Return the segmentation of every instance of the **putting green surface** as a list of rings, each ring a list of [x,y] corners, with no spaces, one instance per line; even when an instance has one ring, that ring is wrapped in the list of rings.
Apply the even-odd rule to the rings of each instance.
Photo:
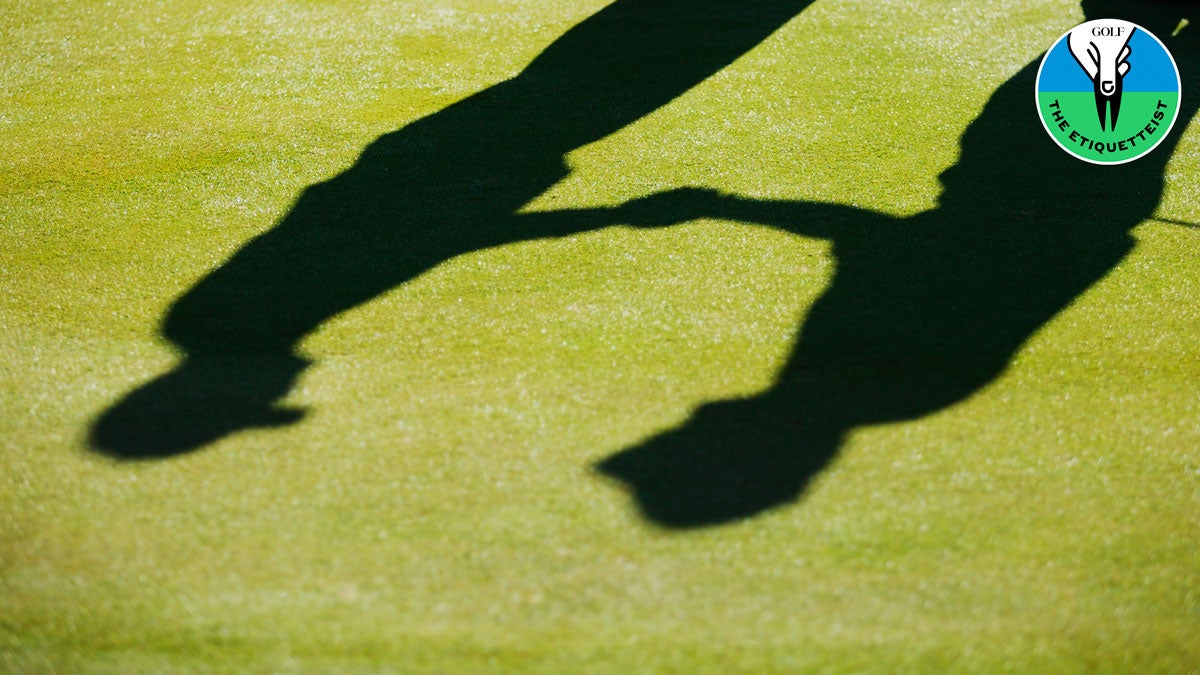
[[[654,40],[628,43],[604,0],[381,2],[13,2],[0,15],[0,671],[17,672],[1187,672],[1200,663],[1200,141],[1197,17],[1176,36],[1139,16],[1173,50],[1183,76],[1182,112],[1168,143],[1123,167],[1090,167],[1061,153],[1038,123],[1032,76],[1043,49],[1099,8],[1070,2],[813,2],[730,10],[643,5],[629,31]],[[232,364],[275,360],[286,350],[312,362],[270,404],[305,413],[288,425],[235,427],[191,448],[152,444],[191,428],[259,381],[240,370],[178,414],[146,384],[210,355]],[[688,464],[691,448],[720,454],[710,477]],[[753,502],[764,476],[790,486]],[[224,331],[247,344],[226,350],[210,338]]]

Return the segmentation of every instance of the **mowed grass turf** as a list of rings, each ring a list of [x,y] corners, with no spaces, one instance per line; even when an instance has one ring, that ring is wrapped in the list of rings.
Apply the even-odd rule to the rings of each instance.
[[[831,241],[764,225],[705,217],[661,228],[611,226],[466,250],[320,324],[298,347],[311,361],[284,403],[308,412],[297,424],[232,434],[193,452],[156,460],[113,461],[88,444],[95,422],[132,391],[172,368],[182,356],[159,332],[174,302],[258,235],[271,231],[307,187],[345,172],[374,140],[515,75],[560,36],[607,4],[601,1],[280,2],[14,2],[0,16],[0,670],[19,672],[899,672],[1190,672],[1200,660],[1200,128],[1181,119],[1157,209],[1132,230],[1132,251],[1032,332],[1001,371],[950,404],[886,424],[856,425],[798,500],[722,525],[673,530],[641,513],[625,486],[595,465],[684,424],[700,405],[769,391],[795,348],[806,314],[834,277],[837,260]],[[522,207],[527,212],[614,206],[677,187],[701,186],[752,199],[841,204],[900,219],[938,208],[942,173],[960,160],[960,138],[997,90],[1084,16],[1073,2],[859,2],[818,0],[728,67],[629,125],[568,153],[569,175]],[[1049,138],[1024,136],[1014,134],[1010,158]],[[1096,194],[1119,211],[1124,195]]]

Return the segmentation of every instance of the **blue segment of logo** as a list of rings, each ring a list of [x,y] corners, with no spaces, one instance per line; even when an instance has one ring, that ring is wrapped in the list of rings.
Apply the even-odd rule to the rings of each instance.
[[[1174,67],[1165,49],[1152,37],[1143,30],[1136,29],[1128,42],[1131,51],[1128,60],[1131,67],[1122,84],[1125,92],[1178,92],[1178,86]],[[1066,35],[1051,48],[1042,66],[1039,90],[1047,92],[1092,92],[1095,86],[1070,53]]]

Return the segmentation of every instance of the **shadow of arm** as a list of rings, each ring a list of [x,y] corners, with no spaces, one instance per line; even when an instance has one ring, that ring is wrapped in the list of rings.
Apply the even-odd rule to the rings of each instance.
[[[518,218],[525,225],[543,232],[545,236],[557,236],[617,225],[640,227],[664,227],[703,218],[707,218],[770,226],[802,236],[832,239],[848,228],[860,227],[866,212],[860,209],[841,205],[807,201],[751,199],[703,188],[679,188],[638,198],[617,206],[530,212],[520,214]]]

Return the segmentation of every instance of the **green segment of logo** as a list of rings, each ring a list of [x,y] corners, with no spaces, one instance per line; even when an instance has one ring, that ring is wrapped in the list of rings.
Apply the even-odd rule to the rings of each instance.
[[[1168,131],[1176,115],[1180,97],[1177,92],[1127,92],[1123,93],[1118,121],[1114,129],[1101,130],[1095,95],[1091,92],[1038,92],[1039,112],[1048,131],[1063,148],[1080,158],[1094,163],[1113,164],[1131,161],[1154,148]]]

